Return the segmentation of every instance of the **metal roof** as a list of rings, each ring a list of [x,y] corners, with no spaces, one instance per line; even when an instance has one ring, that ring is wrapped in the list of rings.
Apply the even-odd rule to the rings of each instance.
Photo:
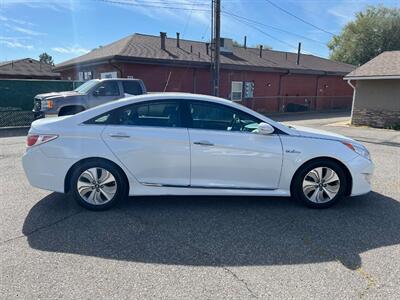
[[[68,69],[77,65],[84,65],[103,62],[109,60],[142,63],[172,64],[183,65],[202,65],[207,66],[210,62],[210,57],[207,53],[207,47],[205,42],[185,40],[180,39],[180,47],[178,48],[175,38],[166,38],[166,50],[161,49],[160,44],[160,37],[136,33],[105,46],[96,49],[86,54],[64,62],[57,65],[55,69],[58,70]],[[266,70],[287,71],[301,73],[319,73],[323,74],[327,73],[344,75],[352,71],[355,67],[351,65],[330,60],[312,55],[305,54],[301,54],[300,65],[296,65],[297,53],[286,52],[270,50],[266,49],[262,50],[262,57],[259,56],[260,50],[257,48],[246,48],[233,46],[232,53],[221,53],[221,67],[226,68],[252,70],[259,71]]]

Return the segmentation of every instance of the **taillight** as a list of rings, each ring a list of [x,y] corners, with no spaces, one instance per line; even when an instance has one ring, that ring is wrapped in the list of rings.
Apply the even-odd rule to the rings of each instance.
[[[59,136],[57,135],[43,135],[31,134],[27,136],[27,147],[28,147],[39,145],[48,142],[57,138]]]

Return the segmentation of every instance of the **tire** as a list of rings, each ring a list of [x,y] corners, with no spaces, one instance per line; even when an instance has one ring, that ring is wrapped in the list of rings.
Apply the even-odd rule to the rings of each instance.
[[[78,106],[69,106],[71,107],[67,107],[61,108],[61,109],[58,114],[58,116],[62,116],[73,115],[78,113],[85,110],[83,109],[85,108]]]
[[[327,208],[337,203],[343,197],[347,187],[346,174],[340,165],[332,160],[322,159],[307,163],[298,171],[296,173],[292,183],[291,192],[295,199],[312,208]]]
[[[79,205],[90,210],[99,211],[106,210],[112,207],[122,200],[127,197],[128,191],[128,185],[124,175],[121,170],[112,163],[104,160],[93,160],[84,162],[74,169],[71,176],[70,185],[70,192]]]

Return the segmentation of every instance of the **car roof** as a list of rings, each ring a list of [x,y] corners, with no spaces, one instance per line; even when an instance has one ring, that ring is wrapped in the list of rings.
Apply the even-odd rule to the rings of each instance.
[[[102,79],[96,79],[94,80],[103,81],[142,81],[141,79],[135,78],[104,78]]]
[[[183,100],[189,100],[204,101],[222,104],[228,106],[238,109],[256,117],[268,123],[272,124],[276,127],[285,132],[291,131],[287,127],[272,120],[267,117],[256,112],[244,106],[229,100],[213,96],[200,94],[169,92],[165,92],[161,93],[154,93],[132,96],[113,101],[91,108],[73,116],[74,122],[76,124],[82,123],[90,119],[108,112],[117,108],[132,104],[154,100],[163,101],[174,100],[178,101]]]

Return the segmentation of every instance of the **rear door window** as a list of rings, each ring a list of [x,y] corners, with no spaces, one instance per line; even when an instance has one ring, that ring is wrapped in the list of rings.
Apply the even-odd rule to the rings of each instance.
[[[142,126],[165,127],[182,127],[180,108],[179,102],[171,101],[144,102],[137,104],[129,105],[115,111],[109,124],[129,126]]]
[[[131,95],[138,95],[142,94],[142,88],[139,82],[138,81],[124,80],[122,83],[124,94]]]

